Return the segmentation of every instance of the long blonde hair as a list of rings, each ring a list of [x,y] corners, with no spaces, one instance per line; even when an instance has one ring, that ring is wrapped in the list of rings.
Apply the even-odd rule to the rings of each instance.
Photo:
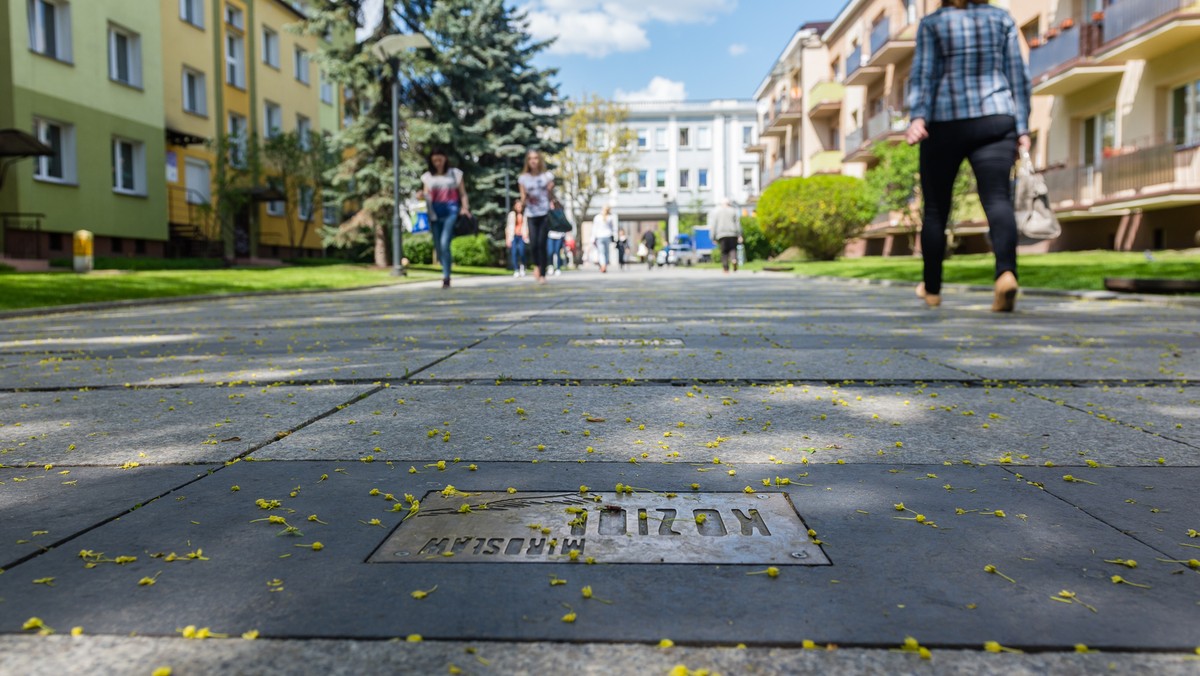
[[[545,161],[540,151],[536,150],[529,150],[526,154],[522,171],[522,173],[531,174],[530,165],[530,157],[536,155],[539,161],[539,166],[540,172],[544,172],[546,170]]]

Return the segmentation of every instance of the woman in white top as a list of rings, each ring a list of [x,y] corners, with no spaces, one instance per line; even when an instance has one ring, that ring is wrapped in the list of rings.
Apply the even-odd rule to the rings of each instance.
[[[418,193],[418,199],[425,198],[429,205],[428,214],[434,246],[443,271],[443,288],[450,287],[451,265],[452,261],[450,243],[453,237],[455,223],[459,215],[470,216],[469,201],[463,181],[463,174],[461,170],[451,167],[446,152],[441,149],[434,149],[429,156],[429,170],[421,176],[423,188]]]
[[[612,215],[610,206],[605,205],[600,213],[596,215],[593,221],[592,236],[601,273],[606,273],[610,260],[610,245],[613,241],[616,228],[616,218]]]
[[[535,268],[535,277],[539,283],[545,283],[549,256],[548,245],[549,226],[548,215],[551,209],[557,206],[557,200],[554,195],[554,177],[545,167],[541,153],[536,150],[530,150],[526,156],[522,174],[518,178],[521,200],[523,204]]]

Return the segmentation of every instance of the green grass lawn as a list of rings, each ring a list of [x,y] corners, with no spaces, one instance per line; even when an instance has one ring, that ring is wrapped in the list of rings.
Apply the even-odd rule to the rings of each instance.
[[[339,289],[433,280],[440,277],[440,268],[424,265],[411,266],[407,277],[393,278],[388,270],[380,270],[366,265],[341,265],[243,269],[106,270],[83,275],[66,272],[0,274],[0,311],[83,303],[135,299],[262,291]],[[455,274],[506,274],[503,269],[456,266]]]
[[[1155,261],[1147,261],[1142,252],[1090,251],[1027,255],[1018,258],[1020,285],[1028,287],[1074,290],[1104,290],[1104,277],[1122,277],[1200,279],[1200,254],[1169,251],[1154,252]],[[802,276],[824,276],[920,282],[922,266],[920,258],[904,257],[866,257],[825,262],[810,261],[778,264],[783,267],[791,267],[793,273]],[[989,285],[993,282],[994,261],[990,254],[954,256],[945,262],[944,275],[946,283]],[[774,268],[776,264],[752,261],[745,268],[760,271],[765,266]]]

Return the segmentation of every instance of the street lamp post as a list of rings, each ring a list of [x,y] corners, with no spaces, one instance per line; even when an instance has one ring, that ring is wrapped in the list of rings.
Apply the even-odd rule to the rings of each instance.
[[[502,156],[504,160],[504,179],[505,211],[506,217],[511,211],[510,182],[509,155],[524,151],[524,146],[513,144],[505,144],[497,147],[496,152]]]
[[[392,223],[393,245],[393,276],[404,276],[406,272],[401,265],[402,245],[402,230],[401,223],[402,211],[400,197],[399,158],[399,73],[398,64],[393,61],[393,79],[391,87],[393,187],[393,214]],[[432,47],[431,42],[422,34],[395,34],[384,37],[373,46],[373,53],[381,60],[394,60],[400,53],[409,49],[427,49]]]

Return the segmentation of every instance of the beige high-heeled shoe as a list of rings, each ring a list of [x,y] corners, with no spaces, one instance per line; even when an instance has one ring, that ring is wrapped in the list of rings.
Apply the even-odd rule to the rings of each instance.
[[[992,312],[1012,312],[1015,307],[1015,301],[1019,286],[1014,274],[1007,270],[996,279],[994,287],[994,299],[992,307]]]
[[[916,288],[916,295],[924,300],[927,306],[933,308],[939,307],[941,303],[941,299],[940,294],[926,294],[924,282],[920,282]]]

